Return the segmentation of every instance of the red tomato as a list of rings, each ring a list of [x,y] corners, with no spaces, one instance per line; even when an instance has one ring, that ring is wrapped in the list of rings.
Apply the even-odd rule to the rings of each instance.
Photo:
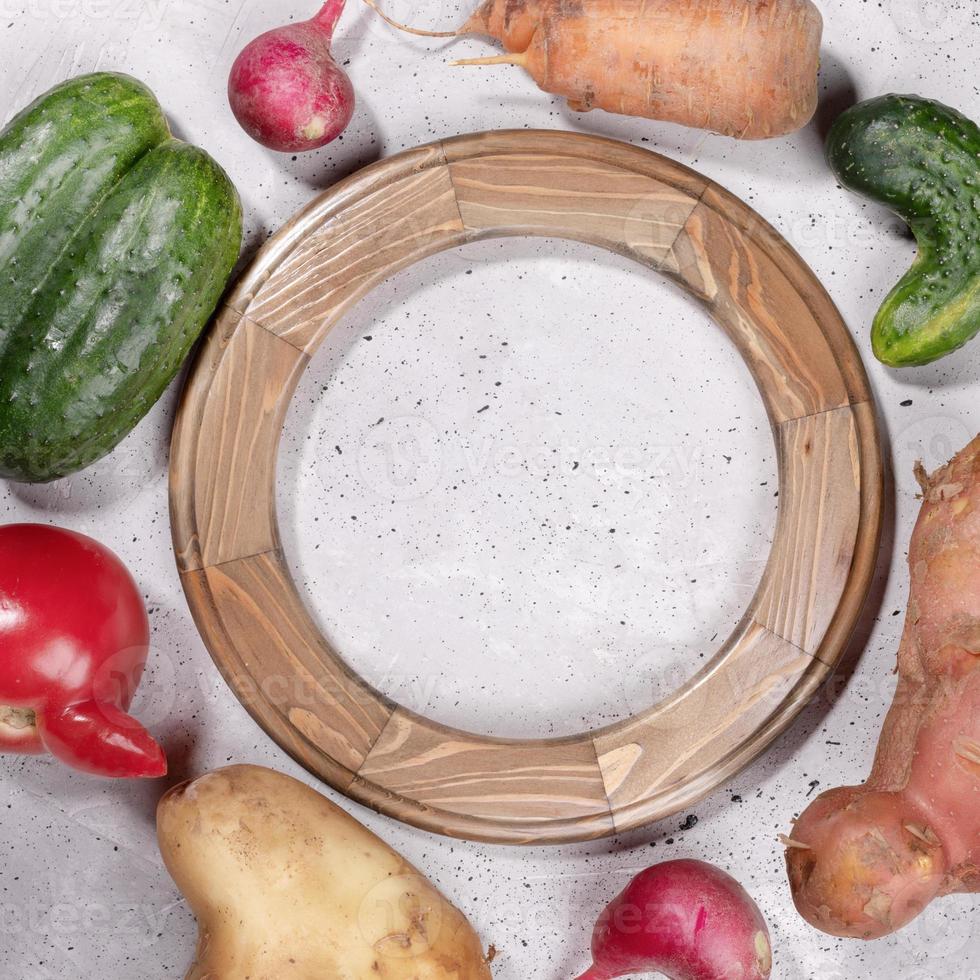
[[[113,777],[158,777],[167,773],[164,752],[141,725],[127,713],[144,669],[149,647],[149,623],[139,591],[128,571],[113,553],[85,535],[50,526],[23,524],[0,526],[0,752],[38,753],[47,751],[69,765],[86,772]]]

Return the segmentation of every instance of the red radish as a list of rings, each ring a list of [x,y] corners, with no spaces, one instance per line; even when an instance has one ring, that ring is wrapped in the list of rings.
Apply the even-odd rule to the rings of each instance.
[[[579,980],[606,980],[642,972],[659,972],[673,980],[763,980],[770,976],[772,960],[768,928],[755,902],[735,879],[714,866],[694,860],[677,860],[654,866],[640,873],[602,913],[593,932],[592,949],[594,964]]]
[[[229,80],[229,98],[234,114],[245,131],[262,145],[279,152],[296,152],[316,149],[332,141],[346,129],[353,115],[355,100],[353,88],[347,75],[331,56],[333,32],[345,6],[345,0],[329,0],[312,20],[271,30],[250,43],[235,60]]]

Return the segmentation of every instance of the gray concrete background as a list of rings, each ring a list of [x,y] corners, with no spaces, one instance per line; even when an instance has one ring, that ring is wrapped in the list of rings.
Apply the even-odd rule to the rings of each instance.
[[[281,458],[281,519],[294,570],[324,628],[359,671],[404,703],[452,724],[515,736],[569,732],[629,715],[689,677],[732,628],[759,580],[774,520],[776,479],[769,427],[746,370],[712,323],[672,288],[616,257],[565,242],[484,243],[430,260],[396,277],[361,303],[314,361],[294,402]],[[864,778],[894,686],[892,671],[906,597],[905,547],[917,509],[912,464],[943,462],[978,430],[976,345],[933,367],[894,374],[871,360],[867,327],[883,295],[912,259],[915,246],[893,218],[837,189],[822,160],[820,129],[852,100],[895,90],[936,97],[977,118],[977,2],[825,2],[824,104],[817,122],[788,140],[748,145],[655,122],[573,113],[514,68],[450,69],[449,55],[477,56],[493,49],[474,38],[453,45],[398,36],[352,0],[335,42],[359,93],[359,110],[342,142],[297,160],[265,152],[238,130],[224,102],[225,77],[236,51],[259,32],[317,7],[297,0],[0,0],[0,118],[69,75],[102,68],[132,72],[156,90],[181,136],[207,147],[233,175],[245,199],[250,250],[320,190],[369,161],[439,137],[496,127],[552,127],[605,134],[656,149],[706,173],[754,205],[789,238],[825,282],[852,327],[877,391],[895,474],[879,579],[852,651],[844,693],[812,704],[769,754],[688,814],[610,841],[557,849],[507,849],[443,840],[375,816],[325,790],[429,873],[499,951],[498,980],[558,980],[582,972],[593,918],[634,872],[657,861],[684,855],[714,861],[742,880],[771,922],[778,978],[829,980],[969,978],[980,974],[975,897],[945,898],[900,935],[871,945],[837,941],[812,931],[793,911],[776,837],[815,791]],[[0,971],[12,980],[182,977],[192,956],[195,923],[158,859],[152,821],[159,785],[102,783],[68,772],[48,760],[0,759]],[[136,573],[150,610],[155,648],[136,711],[166,741],[176,778],[232,762],[264,763],[309,780],[253,723],[217,675],[187,611],[170,550],[165,469],[176,387],[110,458],[71,480],[35,489],[0,483],[0,521],[48,521],[90,533],[118,551]],[[411,3],[388,3],[390,12],[424,26],[452,27],[466,16],[454,2]]]

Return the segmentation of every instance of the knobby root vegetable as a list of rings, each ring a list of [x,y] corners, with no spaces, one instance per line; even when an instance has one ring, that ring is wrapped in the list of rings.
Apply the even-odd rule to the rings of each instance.
[[[903,928],[935,898],[953,892],[980,892],[980,436],[932,477],[918,467],[924,502],[910,545],[911,590],[905,628],[898,655],[899,680],[895,700],[885,722],[871,776],[864,785],[834,789],[817,798],[795,823],[786,857],[796,908],[813,926],[835,936],[874,939]]]
[[[200,934],[197,956],[186,980],[489,980],[490,972],[478,938],[467,921],[417,870],[362,825],[317,792],[291,777],[255,766],[234,766],[205,775],[166,794],[158,808],[158,838],[164,862],[198,919]]]
[[[641,872],[603,912],[594,930],[592,944],[593,966],[578,980],[604,980],[646,972],[659,972],[673,980],[763,980],[771,975],[772,955],[767,926],[756,904],[736,880],[712,865],[692,860],[678,860],[657,865]]]
[[[332,142],[348,127],[355,107],[355,95],[349,78],[332,57],[331,45],[335,28],[345,6],[345,0],[329,0],[312,20],[269,31],[250,43],[235,60],[229,79],[229,101],[240,124],[256,141],[278,152],[297,152],[313,150]]]
[[[453,32],[431,32],[408,28],[381,14],[393,27],[428,36],[483,35],[502,42],[507,55],[458,61],[459,65],[515,64],[524,68],[544,91],[565,97],[575,112],[599,108],[616,113],[675,122],[747,140],[781,136],[803,127],[815,114],[822,18],[811,0],[607,0],[486,0],[461,29]],[[377,0],[364,1],[377,10]]]

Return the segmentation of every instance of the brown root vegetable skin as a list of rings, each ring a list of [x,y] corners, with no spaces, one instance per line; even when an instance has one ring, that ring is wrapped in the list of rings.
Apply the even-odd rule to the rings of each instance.
[[[524,67],[544,91],[564,96],[575,111],[599,108],[615,113],[669,121],[744,139],[763,139],[791,133],[808,123],[816,109],[822,18],[811,0],[487,0],[458,33],[484,35],[499,40],[511,56],[464,61],[460,64],[516,63]]]
[[[835,789],[817,798],[795,824],[786,858],[797,910],[815,927],[835,936],[874,939],[901,929],[936,897],[955,892],[980,892],[980,436],[931,478],[919,469],[924,501],[910,546],[911,590],[907,617],[898,657],[899,682],[894,703],[886,719],[871,777],[863,786]]]
[[[171,790],[159,803],[157,819],[159,843],[164,862],[198,920],[200,932],[197,956],[185,980],[490,980],[490,971],[479,939],[462,913],[447,901],[420,872],[347,813],[298,780],[262,767],[239,765],[213,772]]]

